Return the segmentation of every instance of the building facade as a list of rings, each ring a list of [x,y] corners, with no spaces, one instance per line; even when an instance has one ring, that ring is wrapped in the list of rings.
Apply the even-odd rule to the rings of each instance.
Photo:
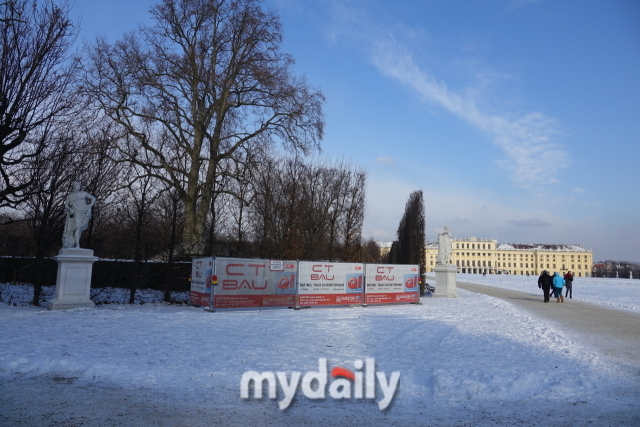
[[[375,242],[378,246],[380,250],[380,254],[382,259],[385,260],[388,255],[391,249],[393,242],[391,241],[375,241]]]
[[[552,273],[557,271],[563,275],[570,270],[575,277],[589,277],[592,271],[593,259],[593,253],[579,245],[514,244],[500,244],[495,240],[472,237],[462,239],[451,239],[452,248],[451,263],[457,265],[459,273],[490,274],[540,275],[544,269]],[[427,243],[426,256],[427,271],[432,272],[435,265],[438,248],[438,243]]]

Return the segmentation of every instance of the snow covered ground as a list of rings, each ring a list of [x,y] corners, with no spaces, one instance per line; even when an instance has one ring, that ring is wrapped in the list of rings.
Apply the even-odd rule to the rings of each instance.
[[[0,425],[74,425],[83,426],[135,425],[200,426],[223,425],[257,426],[268,425],[412,425],[525,426],[584,425],[597,426],[640,425],[640,379],[543,320],[533,317],[507,302],[458,289],[457,299],[423,298],[422,305],[306,309],[298,311],[284,309],[219,311],[211,314],[195,307],[155,305],[103,305],[94,310],[47,311],[41,308],[0,304]],[[283,392],[278,388],[278,399],[240,399],[240,378],[245,371],[318,371],[318,358],[327,358],[330,367],[340,366],[353,370],[355,361],[374,357],[379,372],[400,371],[400,385],[390,409],[381,413],[376,403],[383,397],[379,388],[375,399],[310,400],[299,391],[291,406],[283,412],[277,408]],[[629,316],[638,316],[640,281],[584,278],[574,282],[574,298],[601,303],[603,298],[614,307],[629,310]],[[459,280],[535,292],[539,291],[533,277],[459,275]]]
[[[575,278],[573,282],[573,298],[577,300],[621,309],[630,310],[640,313],[640,279],[602,278]],[[458,274],[457,280],[526,292],[542,294],[537,285],[538,276],[500,275]]]

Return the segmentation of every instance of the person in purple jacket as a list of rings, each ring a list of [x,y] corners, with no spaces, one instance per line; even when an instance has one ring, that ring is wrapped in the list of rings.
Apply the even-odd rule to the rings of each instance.
[[[564,276],[565,284],[566,288],[566,292],[565,296],[572,298],[572,283],[574,278],[570,270]]]
[[[562,289],[565,283],[564,279],[562,278],[558,272],[555,272],[553,279],[554,296],[555,296],[557,300],[556,302],[559,303],[564,302],[564,298],[562,294]]]

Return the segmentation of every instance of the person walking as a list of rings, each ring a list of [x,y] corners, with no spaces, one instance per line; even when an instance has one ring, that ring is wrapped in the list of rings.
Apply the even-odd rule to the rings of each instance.
[[[564,276],[565,284],[566,288],[566,292],[565,296],[567,296],[572,299],[572,286],[573,276],[569,270]]]
[[[544,298],[544,303],[548,303],[550,298],[550,290],[553,284],[553,279],[545,269],[539,277],[538,282],[538,287],[543,290]]]
[[[560,275],[558,272],[555,272],[553,279],[553,283],[554,295],[557,299],[556,303],[562,303],[564,302],[564,298],[562,294],[562,289],[564,285],[564,280]]]

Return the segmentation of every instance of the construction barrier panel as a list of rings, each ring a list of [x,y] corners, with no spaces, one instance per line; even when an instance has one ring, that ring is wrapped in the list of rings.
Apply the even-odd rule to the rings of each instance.
[[[296,306],[297,261],[229,258],[214,258],[214,273],[218,283],[214,288],[214,296],[210,308],[270,307],[287,306]]]
[[[193,259],[192,265],[191,280],[190,296],[189,300],[192,304],[200,306],[209,307],[212,287],[211,282],[213,267],[213,260],[212,256],[207,258],[199,258]]]
[[[419,265],[397,265],[375,264],[366,264],[366,275],[365,300],[366,304],[378,304],[401,303],[419,302],[420,298],[419,293]]]
[[[299,279],[298,302],[300,306],[329,305],[340,305],[363,304],[364,263],[340,263],[299,261]]]

